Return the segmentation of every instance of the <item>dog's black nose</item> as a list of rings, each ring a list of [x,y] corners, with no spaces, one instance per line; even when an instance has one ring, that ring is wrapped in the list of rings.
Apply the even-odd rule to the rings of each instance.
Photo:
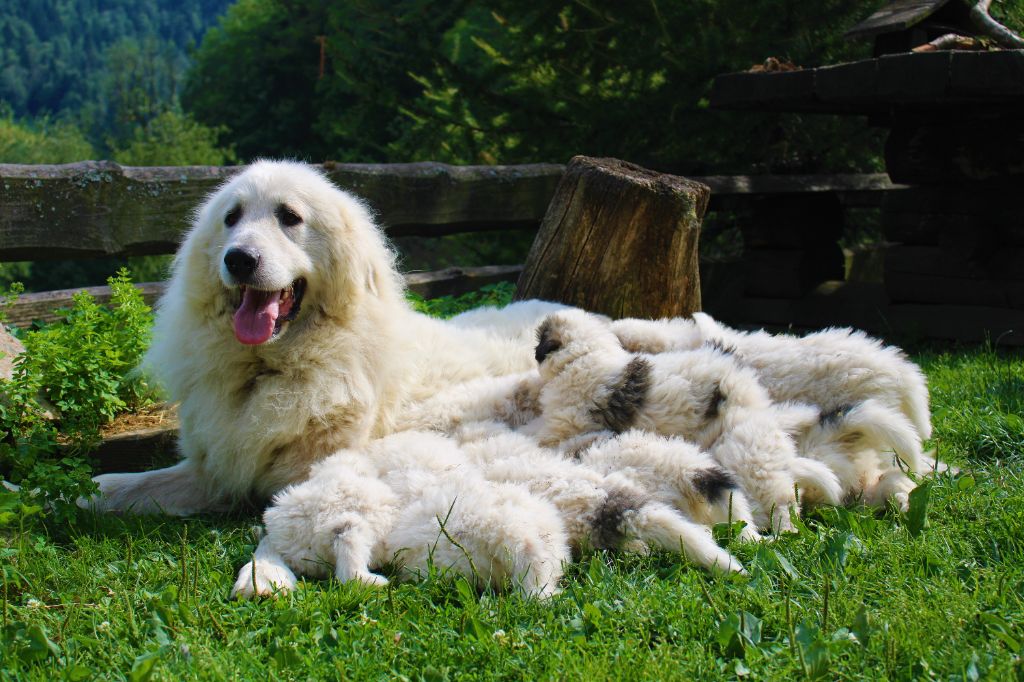
[[[239,281],[243,281],[252,276],[258,265],[260,257],[257,251],[239,248],[230,248],[224,256],[224,262],[227,269],[230,274]]]

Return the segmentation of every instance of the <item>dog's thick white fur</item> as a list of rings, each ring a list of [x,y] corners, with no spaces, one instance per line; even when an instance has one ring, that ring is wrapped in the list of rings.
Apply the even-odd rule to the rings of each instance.
[[[875,400],[866,400],[855,405],[825,412],[812,405],[787,403],[776,406],[779,423],[796,438],[798,450],[803,455],[824,462],[841,481],[845,502],[859,501],[869,506],[880,507],[892,500],[903,512],[909,508],[909,494],[916,485],[901,467],[894,452],[909,452],[920,443],[916,428],[902,413],[887,407]]]
[[[405,408],[454,383],[526,370],[533,366],[532,332],[545,313],[565,307],[536,301],[513,304],[502,312],[484,311],[447,323],[415,313],[408,305],[392,251],[364,205],[309,166],[297,163],[260,161],[222,185],[201,207],[176,257],[168,287],[157,307],[153,344],[145,359],[145,368],[179,404],[181,463],[152,472],[98,476],[100,495],[91,502],[101,509],[182,514],[222,508],[245,498],[266,499],[290,483],[304,480],[313,463],[340,448],[358,447],[393,430]]]
[[[586,432],[607,429],[618,432],[633,428],[664,435],[683,436],[704,448],[739,481],[754,505],[754,518],[758,525],[780,531],[791,529],[790,514],[799,512],[795,486],[799,484],[809,502],[840,503],[842,490],[838,479],[822,462],[799,456],[793,438],[779,426],[770,398],[753,372],[717,349],[704,347],[689,351],[645,355],[626,352],[605,322],[583,311],[571,310],[551,314],[540,326],[537,353],[543,385],[538,396],[542,414],[535,434],[543,445],[553,445]]]
[[[800,337],[783,334],[770,334],[764,331],[742,332],[722,324],[703,313],[695,313],[692,319],[639,320],[625,319],[612,322],[611,327],[625,348],[635,352],[655,353],[694,349],[708,343],[717,344],[757,371],[761,381],[776,402],[800,402],[814,404],[826,412],[872,399],[891,409],[899,410],[914,426],[921,440],[931,437],[931,429],[928,392],[924,375],[898,348],[884,345],[878,340],[848,328],[832,328]],[[921,461],[911,452],[901,453],[913,471],[921,471]]]
[[[252,561],[241,568],[232,595],[246,597],[285,592],[295,587],[295,573],[324,578],[333,574],[341,582],[353,580],[370,585],[385,585],[388,579],[371,569],[393,564],[402,580],[423,576],[433,567],[454,571],[476,581],[479,587],[500,587],[509,582],[529,595],[546,597],[556,593],[564,564],[570,560],[566,532],[557,508],[518,485],[488,481],[472,466],[454,441],[436,434],[408,431],[376,440],[360,450],[341,450],[313,466],[308,481],[285,488],[264,513],[266,532]]]
[[[576,550],[587,547],[641,551],[654,547],[673,552],[680,552],[696,564],[717,572],[745,572],[740,562],[715,543],[709,529],[684,516],[678,508],[664,502],[630,477],[617,471],[602,472],[581,462],[570,461],[554,450],[538,446],[535,441],[496,422],[468,424],[456,433],[464,449],[490,480],[522,484],[535,494],[553,503],[560,512],[570,539]]]

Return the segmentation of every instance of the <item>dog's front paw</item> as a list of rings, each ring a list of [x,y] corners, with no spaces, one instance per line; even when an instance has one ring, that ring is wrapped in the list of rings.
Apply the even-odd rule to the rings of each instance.
[[[256,597],[276,597],[294,590],[297,584],[294,574],[287,567],[262,561],[248,563],[240,570],[238,578],[231,592],[231,599],[250,599]]]

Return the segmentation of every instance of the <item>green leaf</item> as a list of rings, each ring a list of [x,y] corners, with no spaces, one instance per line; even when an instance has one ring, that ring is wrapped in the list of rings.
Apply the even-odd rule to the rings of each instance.
[[[158,650],[139,655],[134,661],[128,676],[129,682],[144,682],[149,679],[154,671],[155,666],[161,657],[161,652]]]
[[[26,632],[26,638],[28,641],[28,654],[30,659],[37,660],[42,660],[52,655],[57,658],[61,656],[61,651],[57,644],[49,639],[43,626],[35,624],[29,627]]]
[[[927,519],[927,511],[929,503],[929,497],[931,486],[931,482],[926,482],[916,487],[909,495],[909,509],[905,516],[908,531],[912,537],[917,537],[922,532],[926,525]]]
[[[91,679],[96,676],[95,672],[91,669],[81,664],[77,664],[66,670],[65,677],[72,682],[81,682],[82,680]]]
[[[863,550],[863,544],[857,536],[851,532],[847,531],[839,534],[829,539],[823,551],[824,556],[828,562],[840,567],[845,567],[849,556],[853,552],[859,552]]]
[[[874,627],[870,617],[865,607],[861,607],[856,616],[853,624],[850,630],[862,647],[867,650]]]

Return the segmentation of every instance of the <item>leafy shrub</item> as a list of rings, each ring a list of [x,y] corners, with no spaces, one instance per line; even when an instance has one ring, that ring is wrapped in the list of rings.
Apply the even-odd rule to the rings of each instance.
[[[58,514],[68,511],[65,503],[92,492],[91,469],[85,456],[99,441],[100,428],[121,411],[138,408],[151,401],[151,392],[140,374],[133,371],[150,341],[152,316],[126,270],[107,280],[113,292],[109,307],[100,305],[85,291],[75,294],[72,308],[60,312],[60,321],[22,334],[25,352],[16,359],[11,380],[0,382],[0,474],[53,505]],[[44,399],[57,409],[56,420],[48,417]]]
[[[494,284],[487,285],[478,290],[457,296],[447,296],[431,299],[425,299],[420,295],[410,292],[408,298],[414,309],[425,314],[445,319],[474,308],[485,306],[503,307],[511,302],[515,291],[515,285],[509,282],[502,282]]]

